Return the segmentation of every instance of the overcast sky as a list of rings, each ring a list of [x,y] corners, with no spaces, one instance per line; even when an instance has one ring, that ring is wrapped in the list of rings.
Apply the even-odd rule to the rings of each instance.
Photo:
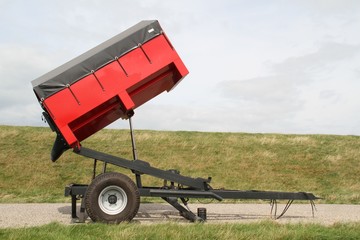
[[[103,0],[99,1],[79,0],[44,1],[36,0],[0,0],[0,124],[13,125],[47,126],[41,119],[41,109],[32,90],[31,81],[128,28],[142,20],[158,20],[190,72],[188,76],[171,92],[162,94],[137,109],[133,121],[136,129],[274,133],[360,135],[360,0],[318,0],[286,1],[256,0],[252,1],[230,0],[180,0],[176,1],[160,0]],[[127,128],[127,121],[117,120],[110,128]]]

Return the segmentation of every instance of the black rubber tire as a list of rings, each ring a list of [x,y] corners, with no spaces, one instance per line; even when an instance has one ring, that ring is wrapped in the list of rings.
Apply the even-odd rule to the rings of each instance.
[[[126,221],[130,221],[134,218],[138,211],[140,203],[140,195],[136,185],[130,178],[125,175],[119,173],[113,172],[110,172],[98,175],[91,183],[88,187],[85,196],[85,207],[88,214],[91,219],[95,222],[111,223],[115,224]],[[103,190],[109,188],[122,189],[124,194],[126,194],[127,201],[124,209],[119,212],[112,214],[107,213],[101,209],[100,205],[105,205],[101,202],[99,197]]]

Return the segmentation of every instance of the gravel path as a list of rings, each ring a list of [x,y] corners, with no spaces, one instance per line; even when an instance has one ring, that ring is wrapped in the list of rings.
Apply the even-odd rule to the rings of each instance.
[[[14,228],[38,226],[54,222],[59,222],[65,224],[72,224],[70,203],[64,204],[0,204],[0,228]],[[316,205],[316,210],[314,218],[312,215],[311,206],[307,204],[293,204],[284,216],[275,221],[281,223],[317,223],[326,225],[330,225],[335,223],[360,222],[360,205],[348,205],[322,204]],[[225,223],[229,222],[246,223],[272,219],[270,213],[270,205],[266,204],[189,204],[190,209],[196,214],[198,206],[207,208],[207,223]],[[174,208],[167,204],[141,204],[139,211],[134,221],[144,224],[150,224],[168,222],[179,222],[186,223],[188,221],[179,216],[178,212]],[[278,215],[282,210],[284,205],[278,204]],[[88,218],[86,222],[91,222]]]

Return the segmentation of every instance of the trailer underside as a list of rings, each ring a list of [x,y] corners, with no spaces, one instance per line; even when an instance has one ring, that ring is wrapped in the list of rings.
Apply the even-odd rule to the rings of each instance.
[[[182,175],[178,171],[173,169],[169,170],[162,170],[151,166],[148,162],[137,159],[135,140],[130,117],[129,118],[134,160],[130,160],[104,153],[84,147],[73,150],[77,154],[94,160],[93,179],[96,179],[96,170],[98,161],[103,162],[103,167],[102,174],[106,174],[107,163],[123,168],[131,170],[135,176],[136,184],[136,190],[141,197],[160,197],[179,211],[180,215],[193,222],[205,220],[194,214],[187,206],[189,199],[209,198],[221,201],[224,199],[252,199],[269,200],[272,207],[276,209],[277,200],[288,200],[284,210],[278,217],[274,211],[274,218],[282,217],[294,200],[309,200],[313,211],[314,209],[314,200],[319,199],[314,194],[305,192],[283,192],[269,191],[249,190],[245,191],[241,190],[236,190],[214,189],[210,186],[211,176],[206,179],[202,178],[194,178]],[[77,219],[76,210],[76,201],[81,199],[81,204],[79,221],[84,222],[84,213],[86,208],[85,203],[86,194],[89,185],[79,184],[71,184],[65,188],[65,195],[72,197],[72,217]],[[164,180],[163,186],[144,186],[142,182],[142,175],[147,175]],[[112,196],[122,197],[115,194],[109,194],[109,198],[104,200],[106,205]]]

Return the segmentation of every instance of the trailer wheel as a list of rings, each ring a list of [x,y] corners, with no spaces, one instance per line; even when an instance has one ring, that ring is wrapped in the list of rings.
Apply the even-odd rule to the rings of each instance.
[[[118,223],[126,221],[130,221],[134,218],[138,211],[140,202],[140,194],[134,182],[128,176],[118,173],[110,172],[99,175],[95,178],[88,187],[85,196],[85,208],[90,218],[95,222],[114,223]]]

